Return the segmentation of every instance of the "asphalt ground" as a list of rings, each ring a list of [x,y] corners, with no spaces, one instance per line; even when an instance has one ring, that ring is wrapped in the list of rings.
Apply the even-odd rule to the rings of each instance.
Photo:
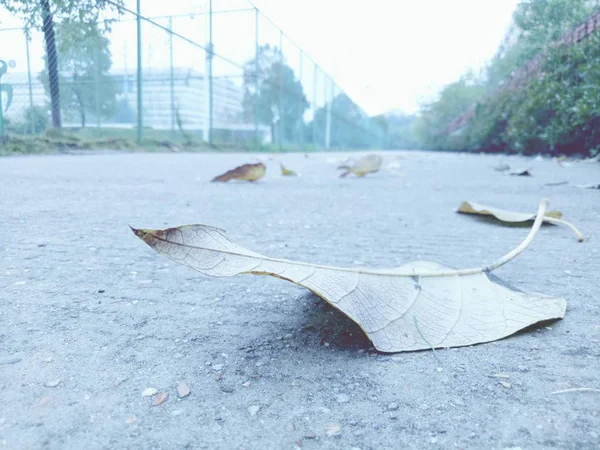
[[[336,168],[349,154],[140,154],[105,152],[84,154],[0,158],[0,448],[15,449],[462,449],[600,449],[600,392],[591,390],[557,391],[581,388],[600,389],[600,191],[576,186],[600,182],[600,165],[514,157],[416,152],[383,152],[383,171],[363,178],[339,178]],[[129,226],[155,229],[199,222],[224,229],[233,241],[269,256],[342,266],[394,267],[421,258],[459,268],[476,267],[493,261],[520,243],[528,228],[504,226],[454,212],[463,200],[534,214],[542,197],[582,231],[587,240],[580,244],[565,227],[543,226],[529,249],[494,274],[519,289],[565,298],[568,303],[565,318],[492,343],[454,349],[390,354],[378,353],[353,322],[306,290],[281,280],[247,275],[228,278],[209,278],[158,255],[131,233]],[[240,164],[263,159],[268,173],[258,182],[209,183],[214,176]],[[501,163],[531,169],[532,177],[511,176],[491,168]],[[279,162],[299,173],[299,177],[281,177]],[[169,398],[155,407],[164,392]]]

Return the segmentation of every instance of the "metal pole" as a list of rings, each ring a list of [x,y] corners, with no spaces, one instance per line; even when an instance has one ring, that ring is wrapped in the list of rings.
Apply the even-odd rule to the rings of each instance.
[[[282,49],[283,43],[283,33],[280,29],[279,52],[280,56],[279,79],[278,107],[278,142],[279,150],[282,150],[283,134],[283,76],[283,53]]]
[[[98,46],[100,41],[97,41],[94,55],[95,63],[94,77],[95,99],[96,126],[98,131],[100,127],[100,116],[101,112],[100,103],[100,81],[99,77],[100,73],[100,69],[99,64],[100,64],[98,52],[99,52]]]
[[[208,46],[209,38],[209,15],[205,15],[205,35],[204,39],[207,44],[207,47],[205,53],[205,62],[203,83],[204,93],[204,105],[203,128],[203,141],[207,143],[209,142],[209,124],[210,108],[209,104],[210,102],[209,98],[210,94],[209,83],[209,50]],[[205,0],[205,7],[207,6]]]
[[[261,146],[261,139],[259,131],[258,108],[258,103],[260,94],[259,73],[260,66],[259,61],[260,50],[259,41],[259,10],[255,7],[255,85],[254,108],[254,116],[255,138],[257,148],[260,150]]]
[[[25,28],[26,42],[26,53],[27,63],[28,83],[28,87],[30,107],[30,134],[34,134],[34,124],[33,103],[32,84],[31,71],[30,56],[30,52],[29,45],[30,35],[29,28]]]
[[[325,148],[328,149],[330,148],[331,128],[331,118],[333,95],[333,80],[330,79],[330,83],[329,98],[327,98],[327,84],[325,79],[324,85],[325,87],[325,99],[327,103],[326,110],[326,118],[325,141]]]
[[[304,141],[304,121],[302,117],[302,121],[301,119],[298,124],[299,142],[300,146],[302,146]],[[299,82],[302,87],[303,72],[303,52],[300,48],[299,55],[300,55],[299,60]]]
[[[137,143],[141,144],[143,133],[142,135],[143,123],[143,114],[142,91],[142,53],[141,20],[141,0],[137,0],[137,17],[136,15],[137,23]]]
[[[209,145],[212,146],[213,144],[213,69],[212,65],[213,55],[213,49],[212,26],[212,0],[209,0],[209,44],[208,48],[209,66],[209,79],[208,77],[209,85],[209,131],[208,135],[209,141]]]
[[[169,41],[170,63],[170,92],[171,114],[171,130],[173,137],[175,133],[175,119],[176,121],[175,113],[175,100],[174,77],[174,68],[173,45],[172,20],[172,16],[169,16]]]
[[[317,81],[318,69],[316,63],[313,63],[314,68],[313,79],[313,107],[314,111],[313,118],[313,127],[312,133],[313,147],[317,148],[316,132],[317,124],[316,118],[317,114]]]

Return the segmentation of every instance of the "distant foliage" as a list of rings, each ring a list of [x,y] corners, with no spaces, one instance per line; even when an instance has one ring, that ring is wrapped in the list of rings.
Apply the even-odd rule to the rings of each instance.
[[[541,153],[595,155],[600,149],[600,31],[575,45],[550,45],[588,18],[598,7],[598,2],[581,0],[530,0],[521,2],[514,13],[514,20],[521,31],[513,45],[501,49],[480,77],[467,76],[443,89],[437,101],[422,107],[414,128],[416,137],[421,146],[432,149],[501,152],[529,154]],[[517,86],[503,88],[512,73],[537,54],[543,54],[539,74]],[[451,134],[444,132],[447,126],[461,116],[471,105],[475,105],[474,114],[464,127]]]
[[[118,87],[114,79],[110,76],[109,71],[112,65],[112,59],[109,47],[109,40],[95,22],[83,22],[67,20],[56,26],[56,34],[60,88],[61,106],[63,116],[69,120],[79,121],[83,128],[89,121],[90,116],[95,119],[102,118],[112,118],[118,111],[117,97]],[[40,76],[45,89],[49,93],[49,80],[46,68]]]

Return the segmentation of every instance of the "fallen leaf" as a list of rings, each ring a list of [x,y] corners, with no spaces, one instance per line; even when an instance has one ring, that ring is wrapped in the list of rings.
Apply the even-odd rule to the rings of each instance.
[[[282,176],[297,176],[296,172],[295,172],[292,170],[285,168],[280,162],[281,172]]]
[[[519,170],[515,172],[511,172],[510,175],[515,176],[532,176],[530,172],[530,169],[525,169],[523,170]]]
[[[169,398],[169,394],[165,392],[162,392],[155,397],[152,403],[154,407],[155,406],[158,406],[165,402]]]
[[[463,201],[456,212],[460,213],[484,216],[490,216],[502,222],[509,223],[522,223],[532,221],[536,218],[536,214],[509,211],[498,208],[485,206],[471,201]],[[567,221],[561,220],[563,214],[559,211],[550,211],[545,213],[543,221],[555,225],[561,225],[570,228],[575,234],[578,241],[583,243],[584,237],[576,227]]]
[[[381,167],[382,163],[382,157],[376,154],[370,154],[361,158],[355,163],[352,165],[342,165],[337,168],[347,170],[339,176],[342,178],[345,177],[349,174],[352,173],[358,177],[362,177],[369,173],[375,173],[379,171]]]
[[[189,387],[185,382],[181,382],[177,387],[177,394],[179,398],[183,398],[187,396],[191,393],[191,391]]]
[[[135,234],[156,251],[179,263],[197,270],[206,275],[221,277],[243,274],[268,275],[287,280],[310,290],[344,313],[359,325],[380,352],[394,352],[464,346],[501,339],[540,321],[563,318],[566,307],[565,299],[523,292],[493,281],[487,274],[513,259],[527,247],[540,227],[548,204],[547,200],[543,200],[531,230],[522,244],[488,267],[457,270],[433,262],[423,261],[412,262],[395,269],[341,268],[267,257],[240,246],[228,240],[222,230],[204,225],[190,225],[162,230],[132,229]]]
[[[211,182],[226,182],[233,179],[241,180],[246,181],[256,181],[260,179],[265,176],[266,170],[266,166],[262,163],[258,163],[254,164],[245,164],[216,177]]]

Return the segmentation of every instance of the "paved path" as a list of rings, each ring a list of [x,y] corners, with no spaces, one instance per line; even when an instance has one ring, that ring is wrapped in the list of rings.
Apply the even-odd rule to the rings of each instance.
[[[339,179],[335,167],[346,154],[286,155],[267,161],[267,176],[257,184],[211,184],[207,180],[229,168],[259,158],[248,154],[101,154],[0,158],[0,449],[295,449],[398,449],[403,448],[462,449],[547,448],[591,449],[600,448],[600,394],[591,391],[550,395],[557,390],[583,387],[600,388],[600,192],[576,188],[575,184],[600,183],[600,166],[591,163],[561,167],[555,161],[494,156],[417,153],[384,153],[384,165],[400,163],[400,167],[361,179]],[[530,249],[495,274],[519,288],[567,298],[566,319],[498,342],[466,348],[388,355],[375,353],[355,325],[304,289],[269,277],[208,278],[157,255],[130,232],[128,225],[153,229],[199,222],[225,229],[234,241],[269,255],[335,265],[393,267],[414,259],[430,259],[456,267],[477,266],[495,259],[519,243],[528,230],[495,225],[453,212],[463,199],[534,213],[541,198],[546,197],[589,238],[580,244],[566,228],[543,227]],[[512,177],[490,169],[503,161],[516,168],[532,167],[533,177]],[[159,407],[141,393],[148,387],[170,395]],[[301,173],[297,179],[280,177],[278,161]],[[183,380],[192,392],[180,401],[175,389]]]

